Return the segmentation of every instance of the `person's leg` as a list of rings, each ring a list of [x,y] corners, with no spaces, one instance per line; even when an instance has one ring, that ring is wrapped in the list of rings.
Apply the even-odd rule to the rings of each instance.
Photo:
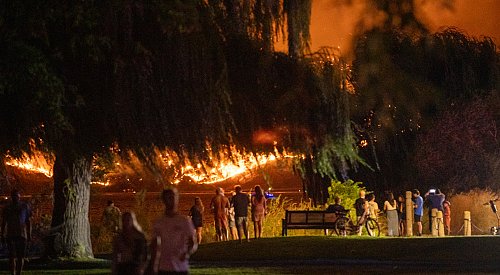
[[[261,238],[262,237],[262,233],[263,219],[260,219],[258,223],[258,238]]]
[[[200,244],[202,239],[202,227],[197,227],[196,230],[198,244]]]
[[[220,221],[216,215],[215,220],[215,225],[216,237],[216,241],[220,241],[222,240],[222,236],[221,227]]]
[[[246,240],[249,241],[248,223],[248,221],[247,217],[244,217],[243,220],[242,224],[243,228],[243,231],[245,235]]]

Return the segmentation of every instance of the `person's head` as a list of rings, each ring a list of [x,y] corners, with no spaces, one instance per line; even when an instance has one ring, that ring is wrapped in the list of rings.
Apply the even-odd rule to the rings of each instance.
[[[404,196],[400,194],[399,196],[398,194],[398,201],[400,202],[404,202],[405,200]]]
[[[204,211],[204,207],[202,201],[200,197],[195,197],[194,203],[195,205],[199,210],[203,212]]]
[[[224,194],[224,190],[220,187],[217,187],[215,191],[217,195]]]
[[[165,203],[165,208],[167,213],[176,213],[177,211],[179,198],[178,191],[175,187],[174,187],[163,190],[162,194],[162,198],[164,205]]]
[[[108,200],[107,203],[108,206],[113,206],[114,204],[114,202],[112,200]]]
[[[366,191],[362,189],[362,190],[359,191],[359,197],[361,198],[365,198],[366,192]]]
[[[17,190],[13,190],[11,193],[11,198],[13,203],[18,203],[20,200],[20,192]]]
[[[254,187],[255,195],[257,198],[261,198],[264,194],[262,188],[261,189],[260,185],[257,185]]]
[[[445,200],[443,203],[443,206],[451,206],[451,203],[449,201]]]
[[[235,192],[238,193],[236,194],[241,193],[242,189],[243,188],[239,185],[235,185]]]
[[[413,189],[412,191],[413,197],[418,197],[420,194],[419,190],[417,189]]]
[[[388,192],[387,195],[387,200],[389,201],[393,201],[394,200],[394,196],[392,192]]]
[[[138,231],[142,231],[142,229],[138,223],[134,212],[124,212],[122,216],[122,230],[125,231],[129,231],[133,229],[137,230]]]
[[[366,200],[369,201],[375,200],[375,197],[373,193],[368,193],[370,194],[366,195]]]
[[[341,198],[339,196],[335,196],[334,199],[335,204],[340,204],[341,202]]]

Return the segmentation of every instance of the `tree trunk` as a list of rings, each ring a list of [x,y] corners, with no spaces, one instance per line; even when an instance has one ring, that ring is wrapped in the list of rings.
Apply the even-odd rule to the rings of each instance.
[[[54,167],[54,202],[52,222],[52,228],[58,228],[58,236],[52,244],[53,252],[60,256],[76,258],[82,258],[93,257],[90,235],[89,212],[90,189],[91,173],[91,163],[90,158],[81,157],[71,157],[71,154],[57,153]]]

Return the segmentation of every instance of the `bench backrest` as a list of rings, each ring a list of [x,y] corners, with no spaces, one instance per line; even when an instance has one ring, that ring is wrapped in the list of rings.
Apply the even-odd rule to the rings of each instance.
[[[337,217],[335,213],[323,211],[315,210],[311,211],[303,210],[287,210],[285,219],[287,224],[291,225],[294,224],[316,224],[335,223]]]

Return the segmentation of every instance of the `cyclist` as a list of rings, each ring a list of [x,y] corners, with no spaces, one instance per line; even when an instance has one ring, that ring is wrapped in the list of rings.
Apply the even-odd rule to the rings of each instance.
[[[341,205],[340,206],[341,200],[341,198],[337,196],[335,196],[334,199],[335,204],[329,205],[327,209],[325,210],[328,212],[332,212],[337,214],[338,213],[344,213],[346,212],[345,208]]]

